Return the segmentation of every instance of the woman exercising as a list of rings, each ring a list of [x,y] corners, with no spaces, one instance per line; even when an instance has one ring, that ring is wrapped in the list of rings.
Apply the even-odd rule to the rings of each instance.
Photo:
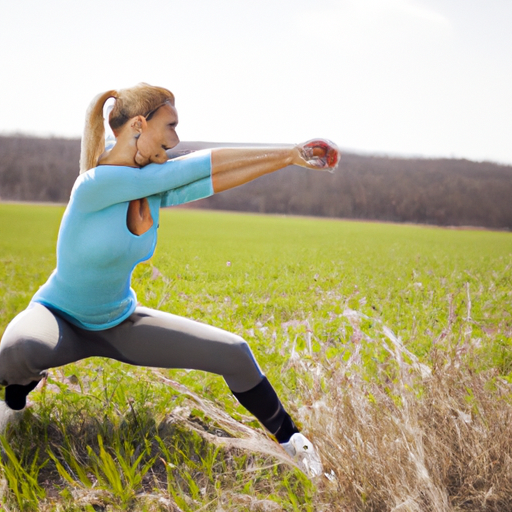
[[[110,357],[129,364],[156,367],[196,369],[221,375],[239,402],[253,414],[284,448],[312,477],[321,473],[320,460],[311,443],[300,433],[256,361],[247,343],[235,334],[185,318],[139,306],[130,283],[133,269],[139,262],[149,259],[155,250],[160,208],[196,200],[232,188],[289,165],[297,165],[317,169],[328,169],[336,166],[339,156],[337,148],[329,141],[317,140],[297,146],[258,149],[252,148],[221,148],[205,150],[168,161],[166,151],[176,146],[179,140],[176,130],[178,118],[173,95],[168,89],[140,84],[131,88],[103,93],[94,98],[87,112],[81,150],[80,175],[75,183],[61,224],[57,245],[57,266],[45,284],[36,292],[27,309],[16,316],[5,330],[0,346],[0,384],[5,386],[5,402],[11,409],[20,410],[25,407],[27,394],[34,389],[49,369],[94,356]],[[117,141],[111,150],[105,151],[103,108],[108,98],[116,98],[108,120]]]

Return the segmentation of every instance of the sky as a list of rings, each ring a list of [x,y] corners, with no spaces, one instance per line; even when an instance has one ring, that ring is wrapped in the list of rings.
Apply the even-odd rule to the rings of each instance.
[[[512,0],[49,0],[0,0],[0,134],[21,133],[42,136],[80,137],[87,105],[98,92],[130,86],[142,81],[172,89],[181,121],[178,130],[181,140],[198,141],[264,143],[296,143],[319,137],[331,139],[346,151],[409,156],[468,158],[512,165]]]

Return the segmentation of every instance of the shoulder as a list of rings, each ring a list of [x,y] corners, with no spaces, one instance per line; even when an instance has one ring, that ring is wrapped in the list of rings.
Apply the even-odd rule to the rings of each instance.
[[[73,188],[78,188],[84,186],[93,186],[96,184],[101,184],[103,181],[111,179],[128,179],[140,173],[140,169],[125,166],[109,165],[99,165],[99,166],[92,168],[78,176],[76,180]]]
[[[122,166],[99,165],[79,175],[76,180],[71,191],[70,201],[74,203],[76,208],[88,210],[95,209],[106,206],[111,203],[111,199],[116,197],[116,191],[123,187],[128,183],[137,181],[133,168]],[[118,202],[114,199],[113,202]]]

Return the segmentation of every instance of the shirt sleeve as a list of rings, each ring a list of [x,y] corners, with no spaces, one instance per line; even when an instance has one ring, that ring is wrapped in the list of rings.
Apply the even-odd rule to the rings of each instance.
[[[162,194],[161,207],[175,206],[204,198],[214,194],[211,176],[194,182],[190,184],[171,190],[167,191]]]
[[[76,181],[71,194],[71,199],[76,207],[85,212],[96,211],[115,204],[158,194],[163,194],[162,205],[170,206],[198,199],[213,194],[213,188],[211,178],[211,150],[203,150],[170,160],[163,164],[150,164],[141,168],[135,168],[123,166],[99,166],[84,173]]]

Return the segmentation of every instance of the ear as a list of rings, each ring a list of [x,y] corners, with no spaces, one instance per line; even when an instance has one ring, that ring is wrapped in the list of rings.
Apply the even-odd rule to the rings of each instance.
[[[143,116],[139,115],[131,119],[130,124],[130,126],[135,133],[140,135],[147,127],[147,121]]]

